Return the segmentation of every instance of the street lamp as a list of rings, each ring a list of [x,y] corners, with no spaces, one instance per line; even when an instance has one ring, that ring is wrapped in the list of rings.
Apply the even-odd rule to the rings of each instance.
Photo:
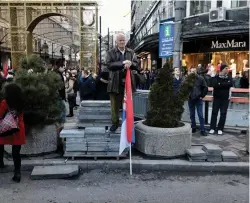
[[[64,52],[63,45],[60,50],[60,52],[62,55],[62,59],[63,61],[63,56]]]
[[[49,50],[48,44],[45,42],[47,41],[45,41],[42,47],[42,49],[44,53],[44,60],[46,59],[46,55],[48,52],[48,48]]]

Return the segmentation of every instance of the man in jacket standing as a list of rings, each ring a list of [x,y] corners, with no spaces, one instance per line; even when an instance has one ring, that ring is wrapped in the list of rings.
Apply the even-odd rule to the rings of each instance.
[[[125,35],[121,33],[118,33],[116,37],[116,47],[108,51],[106,59],[107,67],[109,71],[109,78],[108,82],[107,91],[110,95],[111,107],[111,115],[112,125],[110,129],[110,131],[114,132],[118,127],[119,125],[119,109],[123,100],[125,83],[126,71],[129,67],[132,70],[137,70],[137,65],[138,63],[137,58],[133,50],[129,49],[130,48],[125,47]],[[133,91],[137,90],[136,89],[135,79],[132,73],[131,75],[132,87],[132,91]]]
[[[220,119],[218,125],[218,135],[222,135],[226,119],[226,116],[230,98],[230,90],[233,85],[233,83],[232,78],[228,77],[228,71],[229,73],[228,66],[223,64],[220,67],[220,73],[213,78],[212,77],[211,84],[214,89],[213,92],[213,104],[212,115],[210,125],[210,129],[209,134],[214,134],[216,129],[218,112],[220,109]]]
[[[197,111],[200,123],[200,129],[201,135],[206,136],[207,136],[205,129],[204,123],[203,110],[203,100],[202,100],[206,95],[208,91],[208,88],[204,78],[198,75],[195,68],[191,68],[191,74],[195,74],[196,78],[194,85],[190,91],[188,103],[190,112],[191,125],[192,129],[192,133],[195,133],[196,131],[195,111],[195,107],[197,110]]]

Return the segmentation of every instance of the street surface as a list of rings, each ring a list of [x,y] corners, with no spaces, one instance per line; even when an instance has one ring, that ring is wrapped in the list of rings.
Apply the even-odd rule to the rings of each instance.
[[[83,172],[81,176],[77,178],[68,180],[43,180],[37,181],[29,179],[30,172],[24,172],[21,184],[16,184],[11,181],[12,173],[0,173],[0,203],[248,203],[249,197],[248,176],[237,175],[209,174],[204,174],[200,173],[190,174],[181,173],[175,174],[168,172],[162,172],[150,173],[144,172],[140,174],[134,174],[131,178],[128,171],[113,171],[108,172],[97,170],[87,172]]]

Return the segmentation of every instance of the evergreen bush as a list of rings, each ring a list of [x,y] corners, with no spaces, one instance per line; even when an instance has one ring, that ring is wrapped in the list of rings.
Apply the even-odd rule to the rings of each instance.
[[[15,82],[22,88],[24,95],[24,100],[25,104],[24,109],[24,122],[27,127],[38,126],[43,126],[54,122],[59,121],[59,116],[63,109],[63,107],[60,102],[58,90],[62,88],[63,83],[61,79],[57,73],[50,71],[46,72],[40,57],[36,55],[32,55],[21,59],[19,68],[15,76]]]
[[[146,125],[154,127],[168,128],[172,128],[180,126],[181,117],[184,111],[184,102],[188,99],[190,88],[192,88],[194,84],[195,80],[195,75],[193,74],[188,75],[183,81],[182,85],[180,87],[179,92],[175,93],[173,86],[173,68],[166,63],[159,71],[155,82],[152,86],[151,90],[149,94],[149,100],[150,110],[148,111],[145,123]]]

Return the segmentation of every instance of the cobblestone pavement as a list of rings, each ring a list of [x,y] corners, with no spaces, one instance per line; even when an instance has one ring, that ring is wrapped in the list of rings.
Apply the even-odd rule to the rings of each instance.
[[[240,161],[249,161],[249,156],[246,151],[246,144],[245,146],[246,140],[246,134],[238,133],[233,134],[229,133],[224,133],[223,136],[213,135],[209,135],[205,137],[204,136],[200,136],[200,134],[201,133],[197,132],[193,134],[192,139],[192,144],[195,145],[200,145],[208,143],[217,145],[221,147],[224,151],[232,151],[238,155],[240,159]]]

